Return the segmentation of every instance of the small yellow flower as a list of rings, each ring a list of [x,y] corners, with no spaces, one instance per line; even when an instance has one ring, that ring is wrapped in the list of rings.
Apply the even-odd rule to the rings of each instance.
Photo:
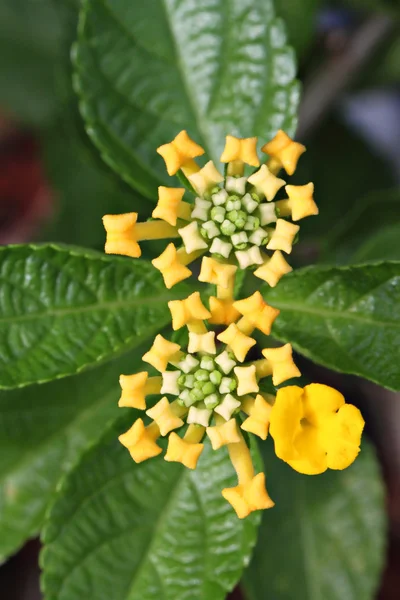
[[[275,137],[261,148],[262,151],[270,156],[272,160],[272,165],[274,169],[284,168],[289,175],[293,175],[296,169],[299,158],[306,150],[305,146],[292,140],[284,131],[279,130]]]
[[[141,250],[135,235],[135,230],[138,214],[133,212],[119,215],[105,215],[103,218],[104,227],[107,233],[107,237],[104,251],[108,254],[116,254],[129,256],[136,258],[141,256]]]
[[[157,259],[152,260],[152,264],[161,272],[164,280],[165,286],[169,289],[179,282],[191,276],[191,271],[181,263],[175,247],[173,243],[170,243],[161,255]]]
[[[222,163],[227,163],[239,161],[247,164],[251,166],[256,167],[261,164],[257,155],[257,137],[247,138],[239,138],[229,135],[226,138],[226,142],[224,150],[220,158]]]
[[[291,209],[293,221],[297,221],[305,217],[319,214],[319,211],[313,197],[314,189],[314,183],[310,183],[302,186],[287,185],[285,188],[289,198],[289,204]]]
[[[240,367],[238,366],[234,368],[234,372],[238,379],[238,383],[237,392],[238,396],[242,396],[253,393],[259,391],[259,388],[256,377],[256,367],[253,365]]]
[[[129,451],[133,460],[138,463],[158,455],[162,452],[162,448],[157,445],[155,440],[159,437],[160,432],[157,426],[151,425],[149,427],[145,427],[142,419],[137,419],[131,428],[125,433],[119,436],[120,443],[126,447]]]
[[[277,456],[301,473],[312,475],[324,472],[328,468],[341,470],[347,468],[355,459],[359,453],[364,421],[359,410],[352,405],[346,404],[343,395],[329,386],[318,384],[311,384],[303,388],[292,386],[282,388],[278,391],[275,403],[270,413],[270,431],[275,443],[275,451]]]
[[[264,196],[269,202],[273,200],[277,193],[285,184],[285,180],[281,179],[277,177],[268,169],[267,165],[262,165],[259,170],[252,175],[248,178],[248,182],[252,184],[259,195]]]
[[[158,377],[148,378],[148,372],[141,372],[133,375],[121,375],[119,380],[122,392],[118,405],[121,407],[129,407],[144,410],[146,407],[145,397],[147,395],[159,393],[161,389],[161,379]]]
[[[193,159],[204,154],[204,149],[196,143],[190,138],[185,130],[182,130],[175,138],[172,142],[163,145],[157,148],[157,152],[162,156],[165,162],[168,174],[171,176],[176,174],[181,169],[188,165],[191,165],[192,159]]]
[[[211,443],[213,450],[217,450],[223,446],[231,443],[235,443],[240,442],[240,438],[237,426],[236,419],[233,418],[221,424],[207,428],[206,431]]]
[[[152,214],[153,218],[159,218],[169,223],[170,225],[175,226],[180,215],[180,211],[182,207],[182,200],[185,192],[185,188],[172,188],[161,186],[158,189],[158,203]],[[190,216],[190,206],[185,203],[188,208],[187,217],[188,219]]]
[[[262,350],[262,353],[272,366],[272,373],[273,371],[272,380],[274,385],[279,385],[289,379],[300,376],[301,374],[299,370],[294,363],[292,355],[292,348],[291,344],[287,344],[279,348],[267,348]]]
[[[254,275],[268,283],[271,287],[275,287],[283,275],[287,274],[293,270],[291,266],[287,262],[281,252],[279,250],[274,252],[273,256],[265,261],[263,265],[254,271]]]
[[[224,181],[224,178],[219,172],[212,161],[208,161],[206,165],[197,172],[192,174],[188,176],[188,179],[191,184],[196,192],[201,196],[218,184]]]
[[[198,222],[193,221],[184,227],[179,229],[178,231],[182,239],[185,249],[188,254],[200,250],[204,250],[208,248],[207,244],[200,234],[199,229]]]
[[[246,517],[252,512],[256,510],[260,510],[272,508],[274,504],[266,490],[265,483],[265,477],[264,473],[259,473],[249,481],[232,488],[225,488],[222,492],[223,497],[231,504],[239,518],[242,519]]]
[[[147,416],[154,420],[160,430],[161,435],[164,436],[174,429],[181,427],[185,422],[174,413],[170,404],[167,398],[163,397],[154,407],[146,411]]]
[[[152,347],[142,358],[143,361],[147,362],[160,372],[164,372],[166,369],[169,362],[177,357],[180,347],[178,344],[166,340],[162,335],[158,334],[155,339]]]
[[[204,257],[202,261],[201,270],[198,279],[202,282],[211,283],[224,288],[228,288],[234,278],[237,268],[236,266],[228,264],[223,264],[212,258]]]
[[[240,362],[243,362],[250,348],[256,344],[255,340],[240,331],[236,324],[233,323],[228,326],[228,328],[217,336],[217,339],[223,342],[228,345],[236,357]]]
[[[203,305],[199,292],[195,292],[187,298],[183,300],[174,300],[167,303],[170,310],[172,318],[172,325],[174,330],[177,330],[184,326],[199,320],[209,319],[211,316],[211,312]]]
[[[169,435],[168,444],[168,448],[164,458],[167,462],[179,462],[190,469],[195,469],[205,444],[189,442],[184,439],[181,439],[174,431]]]
[[[272,407],[259,393],[253,402],[249,411],[249,417],[242,423],[241,428],[246,431],[254,434],[264,440],[267,438],[270,420],[270,415]]]
[[[242,300],[234,302],[233,306],[240,313],[245,316],[247,320],[265,334],[269,335],[271,331],[272,325],[280,312],[279,310],[268,305],[264,300],[259,291],[257,291],[251,296]]]
[[[267,249],[272,250],[282,250],[289,254],[291,253],[292,249],[292,245],[295,238],[300,228],[299,226],[288,222],[282,219],[278,219],[276,223],[276,228],[273,233],[268,244],[267,245]]]
[[[211,296],[209,301],[210,303],[210,311],[211,315],[208,320],[212,324],[228,325],[236,321],[240,314],[234,306],[234,302],[230,299],[222,299]]]

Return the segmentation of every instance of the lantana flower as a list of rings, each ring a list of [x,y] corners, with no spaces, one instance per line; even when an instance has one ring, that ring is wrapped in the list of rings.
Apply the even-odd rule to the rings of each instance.
[[[345,404],[342,395],[326,386],[312,385],[303,388],[292,386],[279,389],[276,396],[265,392],[264,380],[271,378],[275,386],[301,375],[293,360],[290,343],[278,348],[266,348],[261,351],[263,358],[248,360],[248,352],[257,345],[252,335],[256,328],[268,334],[280,311],[266,304],[259,292],[236,302],[230,296],[229,307],[214,307],[226,327],[215,329],[211,297],[208,309],[197,291],[185,299],[169,301],[173,330],[188,328],[188,343],[183,347],[158,335],[143,360],[159,371],[159,375],[152,377],[145,371],[131,375],[121,375],[120,381],[122,392],[119,405],[144,411],[143,418],[138,418],[127,432],[120,436],[120,441],[129,451],[134,461],[139,462],[161,454],[160,437],[168,436],[168,444],[164,460],[171,462],[179,462],[191,469],[195,469],[204,447],[204,436],[208,437],[215,452],[225,445],[238,478],[237,486],[222,490],[222,494],[242,519],[255,510],[271,508],[274,504],[266,490],[264,472],[256,473],[247,442],[247,434],[253,434],[265,441],[270,428],[278,456],[300,472],[317,473],[329,468],[346,468],[358,454],[363,421],[357,408]],[[148,396],[159,396],[158,401],[147,404]]]
[[[298,220],[319,213],[313,197],[314,187],[312,183],[303,186],[287,185],[286,180],[277,176],[282,167],[290,176],[294,173],[299,157],[305,150],[304,146],[292,140],[287,134],[280,130],[273,139],[260,149],[270,158],[261,165],[257,151],[257,137],[243,139],[228,135],[220,160],[225,165],[223,175],[210,160],[201,168],[194,159],[204,154],[204,150],[182,130],[173,141],[158,148],[157,152],[163,157],[169,175],[178,175],[187,187],[158,187],[158,203],[152,214],[153,220],[138,224],[138,214],[106,215],[103,220],[107,235],[105,252],[136,257],[141,256],[140,241],[155,239],[179,240],[177,245],[171,240],[160,256],[152,264],[161,271],[168,289],[192,274],[187,265],[204,254],[199,280],[213,284],[221,269],[226,266],[254,270],[254,275],[274,287],[282,276],[292,270],[284,255],[290,254],[299,232]],[[276,195],[283,187],[287,196],[276,201]],[[184,195],[191,195],[191,202],[184,200]]]

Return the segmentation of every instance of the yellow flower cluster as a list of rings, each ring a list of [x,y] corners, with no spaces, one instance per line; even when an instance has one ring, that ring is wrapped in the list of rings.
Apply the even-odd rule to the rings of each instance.
[[[172,241],[152,263],[161,272],[166,287],[170,288],[191,275],[188,265],[203,254],[198,281],[216,285],[206,307],[198,291],[186,298],[169,302],[173,330],[187,328],[188,341],[184,348],[159,334],[142,359],[160,374],[150,377],[147,371],[120,377],[121,393],[119,406],[145,411],[143,418],[137,418],[130,429],[119,438],[136,463],[163,453],[158,439],[169,436],[164,459],[194,469],[203,452],[205,435],[215,451],[226,445],[238,480],[236,486],[221,491],[241,519],[256,510],[271,508],[274,504],[266,490],[264,473],[256,473],[247,441],[249,434],[265,440],[269,433],[274,440],[276,456],[301,473],[312,475],[331,469],[344,469],[354,461],[359,452],[364,421],[358,409],[346,403],[339,391],[321,384],[277,387],[301,375],[293,360],[291,345],[263,348],[259,353],[253,334],[256,329],[268,337],[279,310],[267,304],[258,290],[246,299],[234,300],[235,279],[238,269],[254,268],[254,275],[274,287],[284,274],[292,270],[282,253],[290,254],[299,230],[298,220],[319,213],[313,198],[313,183],[301,186],[286,185],[286,180],[276,177],[281,169],[292,175],[305,148],[281,131],[260,149],[270,157],[262,166],[257,153],[257,138],[241,139],[228,135],[220,161],[226,165],[223,176],[210,160],[201,168],[195,160],[205,151],[182,130],[173,141],[158,148],[157,152],[163,157],[169,175],[178,175],[187,187],[159,187],[157,204],[151,222],[137,223],[137,213],[104,216],[103,220],[107,235],[105,252],[136,257],[141,256],[140,241],[156,239],[180,239],[183,244],[177,248]],[[284,186],[286,197],[275,198]]]
[[[204,254],[199,281],[222,285],[227,273],[238,267],[242,269],[254,268],[254,275],[274,287],[283,275],[292,270],[283,253],[290,254],[300,227],[294,223],[305,217],[319,213],[313,198],[314,187],[312,183],[303,186],[287,185],[285,180],[276,176],[282,167],[290,175],[294,173],[299,157],[305,150],[304,146],[292,140],[282,131],[260,149],[270,157],[261,167],[257,152],[257,137],[242,139],[228,135],[220,161],[225,164],[225,175],[221,174],[211,160],[201,168],[194,159],[204,154],[204,150],[182,130],[173,141],[158,148],[157,152],[163,157],[169,175],[180,175],[187,187],[158,187],[158,203],[152,214],[154,220],[137,224],[138,213],[104,216],[103,221],[107,234],[105,249],[107,253],[139,257],[141,253],[139,242],[154,239],[180,239],[183,244],[178,249],[171,240],[161,255],[151,262],[162,273],[166,287],[169,288],[192,275],[187,265]],[[275,201],[276,194],[285,186],[286,197]],[[249,175],[245,174],[246,165],[254,169]],[[190,201],[183,200],[186,193]]]

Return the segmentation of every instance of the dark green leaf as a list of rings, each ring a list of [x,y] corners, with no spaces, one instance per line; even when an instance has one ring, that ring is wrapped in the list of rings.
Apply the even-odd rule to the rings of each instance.
[[[42,524],[45,512],[59,480],[87,445],[102,436],[104,427],[108,420],[117,416],[119,391],[118,377],[122,373],[131,373],[140,368],[140,359],[143,349],[138,348],[126,356],[83,374],[41,385],[37,385],[19,390],[0,392],[0,561],[13,552],[29,537],[37,534]]]
[[[67,127],[59,125],[43,137],[42,146],[46,175],[53,190],[56,207],[53,223],[48,226],[41,239],[52,241],[74,244],[100,249],[104,246],[105,234],[101,218],[105,214],[111,214],[135,211],[139,212],[142,219],[150,216],[152,206],[126,185],[101,161],[92,145],[88,146],[79,134],[75,122],[71,119]]]
[[[383,565],[385,541],[385,512],[383,486],[376,458],[371,447],[364,442],[361,454],[351,467],[344,471],[332,471],[316,476],[305,476],[297,473],[274,456],[271,447],[266,452],[267,469],[270,492],[276,503],[274,509],[264,514],[258,542],[250,567],[245,573],[244,586],[247,600],[322,600],[370,600],[374,597]]]
[[[374,237],[381,235],[382,243],[386,236],[386,227],[400,222],[400,190],[395,189],[370,193],[352,207],[348,212],[345,219],[339,220],[326,235],[323,243],[325,251],[324,260],[330,262],[352,262],[364,260],[387,259],[397,259],[396,250],[399,255],[399,245],[395,239],[393,245],[388,239],[386,245],[386,251],[374,255],[373,251],[364,255],[362,249],[364,243],[368,249],[369,242],[373,244]]]
[[[166,301],[187,291],[187,286],[177,286],[170,292],[166,291],[161,276],[150,263],[145,261],[112,257],[84,250],[46,245],[7,246],[0,249],[0,271],[2,283],[2,293],[0,300],[0,387],[11,388],[44,381],[76,373],[89,366],[127,350],[153,335],[171,320]]]
[[[182,129],[187,129],[190,135],[204,146],[211,158],[217,160],[223,147],[226,134],[257,135],[267,139],[280,127],[294,134],[299,93],[298,84],[294,81],[295,63],[292,49],[287,46],[283,23],[275,18],[271,0],[232,0],[227,7],[225,0],[217,0],[210,5],[197,4],[187,0],[177,3],[154,0],[150,3],[125,0],[85,0],[82,10],[78,42],[75,48],[76,87],[81,99],[81,108],[89,134],[107,162],[130,183],[150,198],[154,198],[156,186],[161,179],[167,181],[162,159],[155,151],[158,146],[169,141]]]
[[[276,11],[279,16],[283,18],[288,32],[288,40],[299,55],[303,54],[309,47],[314,35],[316,28],[316,16],[317,10],[321,4],[321,0],[302,0],[302,2],[298,2],[291,0],[275,0]]]
[[[296,350],[318,363],[338,371],[358,375],[375,382],[389,389],[400,390],[400,359],[398,350],[400,346],[400,261],[347,267],[311,267],[299,270],[284,277],[276,288],[265,290],[265,298],[270,304],[279,308],[281,312],[273,327],[273,334],[279,339],[291,343]]]
[[[256,527],[260,516],[256,514],[242,521],[237,518],[229,504],[222,498],[221,490],[236,483],[226,449],[214,452],[207,443],[196,470],[191,471],[175,463],[165,463],[161,456],[136,465],[116,438],[121,429],[113,428],[103,442],[90,451],[64,481],[50,514],[43,536],[45,547],[41,557],[44,570],[42,582],[46,600],[92,598],[98,600],[146,600],[159,599],[222,600],[238,580],[249,559],[256,537]]]

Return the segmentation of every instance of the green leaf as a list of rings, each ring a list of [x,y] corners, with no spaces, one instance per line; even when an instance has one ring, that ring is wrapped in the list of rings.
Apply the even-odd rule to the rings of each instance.
[[[346,227],[348,219],[359,199],[375,191],[385,194],[384,186],[391,190],[394,184],[394,174],[388,164],[353,131],[339,120],[331,119],[316,131],[307,144],[307,152],[301,157],[296,173],[290,182],[301,185],[310,181],[315,183],[315,198],[320,210],[318,217],[311,217],[301,222],[300,240],[306,242],[312,240],[325,249],[329,240],[332,229]],[[341,260],[348,261],[350,254]]]
[[[360,456],[351,467],[343,471],[332,471],[316,476],[305,476],[297,473],[273,455],[271,445],[266,453],[267,469],[270,492],[276,503],[274,509],[264,514],[258,542],[250,567],[245,573],[244,586],[247,600],[322,600],[370,600],[374,599],[384,560],[386,525],[383,485],[376,457],[370,445],[364,442]]]
[[[353,262],[358,263],[375,260],[400,260],[400,247],[399,243],[400,235],[400,225],[398,223],[394,225],[382,228],[367,240],[357,251],[353,257]]]
[[[80,136],[75,122],[71,119],[63,125],[46,132],[41,141],[43,158],[47,177],[54,193],[56,205],[56,213],[52,223],[48,226],[41,237],[42,241],[53,241],[79,245],[99,249],[104,247],[105,235],[102,219],[103,215],[135,211],[140,212],[141,220],[151,216],[152,206],[125,184],[98,157],[96,149]]]
[[[381,247],[386,235],[386,228],[400,221],[400,190],[394,189],[392,190],[383,190],[370,193],[364,197],[350,209],[345,218],[338,221],[325,236],[324,241],[325,252],[323,256],[324,261],[345,262],[351,260],[352,263],[363,260],[388,259],[396,259],[400,257],[395,254],[399,244],[386,242],[386,251],[374,254],[372,249],[371,255],[363,254],[362,248],[365,243],[368,248],[368,243],[381,233]]]
[[[167,0],[155,0],[150,3],[125,0],[85,0],[82,8],[78,41],[75,48],[75,82],[88,132],[104,158],[124,179],[149,198],[153,198],[159,181],[172,182],[166,176],[162,158],[155,152],[158,146],[169,141],[182,129],[187,129],[190,135],[204,147],[212,160],[218,160],[227,134],[269,138],[282,128],[294,134],[300,90],[295,78],[295,62],[293,50],[287,46],[283,22],[275,17],[271,0],[231,0],[228,7],[225,0],[198,4],[185,0],[178,3]]]
[[[187,286],[176,286],[172,292],[166,291],[160,273],[147,261],[112,257],[80,249],[47,245],[6,246],[0,249],[0,270],[2,282],[2,293],[0,300],[0,387],[9,388],[38,383],[76,373],[89,366],[128,350],[143,340],[151,337],[171,320],[167,304],[168,300],[187,291]]]
[[[296,2],[292,0],[275,0],[276,11],[279,16],[283,18],[288,32],[288,39],[291,45],[295,48],[296,52],[300,55],[304,54],[309,47],[316,32],[317,23],[316,22],[316,16],[317,10],[321,4],[321,0],[302,0],[302,2]]]
[[[214,452],[207,443],[196,470],[191,471],[176,463],[165,463],[161,456],[136,465],[115,437],[124,429],[114,427],[101,443],[88,452],[80,463],[63,482],[45,527],[43,537],[45,548],[40,558],[44,572],[42,583],[46,600],[94,598],[98,600],[146,600],[159,599],[222,600],[239,579],[254,546],[259,515],[254,514],[244,520],[239,520],[228,503],[222,498],[221,491],[224,487],[235,485],[235,477],[225,448]]]
[[[0,5],[0,105],[11,114],[29,124],[41,125],[54,118],[58,110],[56,92],[56,70],[61,61],[60,39],[63,32],[62,23],[53,0],[3,0]]]
[[[284,277],[275,289],[264,289],[265,300],[282,311],[273,326],[273,335],[279,339],[291,343],[296,350],[318,363],[338,371],[358,375],[393,390],[400,390],[400,365],[397,349],[400,345],[400,261],[347,267],[310,267],[296,271]]]
[[[86,447],[103,435],[104,427],[111,418],[115,419],[118,411],[117,402],[120,390],[118,380],[120,373],[131,373],[140,368],[140,358],[143,348],[137,348],[127,355],[83,374],[44,384],[0,393],[0,562],[20,547],[26,539],[38,533],[42,525],[46,509],[54,493],[59,479],[71,466]]]

